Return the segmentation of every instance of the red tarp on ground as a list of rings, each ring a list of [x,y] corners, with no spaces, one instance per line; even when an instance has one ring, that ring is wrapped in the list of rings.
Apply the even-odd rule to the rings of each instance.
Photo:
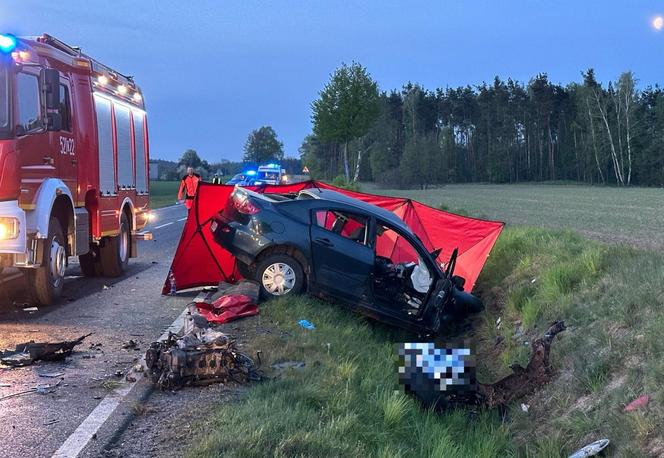
[[[254,304],[252,299],[245,295],[236,294],[232,295],[222,296],[211,304],[203,302],[196,303],[199,312],[209,323],[226,323],[244,317],[256,315],[259,313],[258,307]]]
[[[279,193],[295,192],[314,187],[333,190],[383,208],[396,214],[417,234],[429,251],[442,248],[438,261],[447,262],[454,249],[458,248],[459,252],[455,273],[466,279],[466,290],[471,291],[505,223],[465,217],[433,208],[409,199],[375,195],[344,190],[321,182],[308,181],[289,185],[267,186],[261,189],[249,188],[258,192]],[[241,278],[235,266],[235,258],[215,242],[209,227],[213,216],[223,208],[234,186],[228,185],[217,185],[201,182],[196,197],[185,225],[170,271],[161,294],[195,287],[215,285],[222,280],[233,283]]]

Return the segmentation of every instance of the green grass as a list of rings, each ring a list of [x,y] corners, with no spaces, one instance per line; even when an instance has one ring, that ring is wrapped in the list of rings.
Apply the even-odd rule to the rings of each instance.
[[[150,207],[153,209],[159,208],[175,204],[177,199],[177,194],[179,185],[179,181],[150,181]]]
[[[508,364],[517,361],[525,365],[530,355],[529,343],[546,329],[552,320],[564,319],[569,328],[553,343],[551,359],[555,372],[552,382],[509,408],[505,416],[493,412],[460,410],[439,414],[424,410],[412,399],[398,391],[395,344],[412,337],[360,317],[337,306],[305,297],[262,304],[261,323],[271,322],[272,332],[256,336],[251,348],[264,350],[264,367],[281,360],[305,360],[306,368],[267,373],[274,379],[252,386],[238,402],[220,404],[216,414],[198,424],[191,457],[232,456],[462,456],[483,457],[504,456],[563,457],[585,444],[605,437],[611,440],[610,456],[660,456],[664,455],[664,289],[664,254],[590,241],[572,231],[508,226],[499,238],[476,287],[488,309],[473,319],[473,330],[468,334],[476,344],[479,380],[489,383],[509,373]],[[622,407],[643,393],[651,396],[646,410],[623,414]],[[317,325],[314,331],[303,330],[295,323],[304,317]],[[521,401],[530,405],[528,413],[521,411]]]
[[[485,412],[476,417],[464,411],[452,412],[442,415],[422,410],[415,401],[398,390],[396,367],[396,348],[394,344],[408,338],[405,334],[362,319],[335,306],[304,297],[295,299],[279,300],[264,304],[261,310],[261,321],[272,321],[280,331],[257,337],[252,346],[263,350],[264,367],[283,360],[301,360],[306,362],[306,367],[269,373],[274,379],[254,386],[243,400],[232,405],[220,406],[217,414],[201,428],[210,432],[190,455],[199,457],[218,456],[350,456],[412,456],[491,457],[502,455],[508,450],[507,429],[501,426],[497,413]],[[315,323],[316,329],[310,332],[299,327],[296,321],[306,317]]]
[[[443,204],[455,210],[464,209],[463,213],[504,221],[510,224],[559,229],[572,229],[592,238],[611,243],[623,243],[645,248],[664,249],[664,188],[631,188],[597,187],[578,185],[527,184],[519,185],[460,184],[425,190],[400,190],[380,189],[371,183],[363,183],[361,188],[365,192],[408,197],[436,207]]]

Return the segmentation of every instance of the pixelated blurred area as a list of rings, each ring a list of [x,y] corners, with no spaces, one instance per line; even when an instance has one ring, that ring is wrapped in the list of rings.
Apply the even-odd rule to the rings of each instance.
[[[399,361],[398,372],[399,382],[405,392],[418,398],[424,406],[442,409],[461,404],[470,405],[482,405],[489,408],[503,407],[515,400],[527,395],[550,380],[554,373],[549,361],[550,347],[555,337],[566,329],[564,322],[556,320],[541,337],[531,343],[531,357],[528,364],[525,368],[515,364],[510,367],[513,373],[491,384],[479,383],[476,378],[476,367],[474,353],[470,343],[439,345],[430,342],[398,344]]]
[[[468,341],[458,345],[437,346],[431,342],[398,344],[399,364],[398,370],[399,376],[399,381],[406,393],[414,395],[426,405],[441,404],[445,406],[452,402],[473,402],[477,392],[476,367],[474,354]]]

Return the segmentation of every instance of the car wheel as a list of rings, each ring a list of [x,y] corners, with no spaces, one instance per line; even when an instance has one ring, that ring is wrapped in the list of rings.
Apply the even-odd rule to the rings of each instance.
[[[287,255],[270,255],[257,265],[255,278],[259,282],[261,294],[264,298],[278,297],[296,294],[302,291],[305,282],[303,269],[297,260]]]

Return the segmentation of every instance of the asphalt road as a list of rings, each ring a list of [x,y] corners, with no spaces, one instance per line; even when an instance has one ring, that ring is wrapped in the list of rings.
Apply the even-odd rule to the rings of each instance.
[[[68,269],[63,298],[56,304],[31,313],[24,311],[25,284],[21,278],[14,278],[0,283],[0,348],[13,348],[16,344],[27,341],[52,341],[71,340],[85,334],[92,333],[72,356],[61,362],[41,362],[23,368],[0,367],[0,457],[50,457],[67,439],[111,391],[127,383],[123,374],[143,355],[149,343],[157,339],[182,311],[194,294],[182,294],[175,297],[163,297],[160,293],[186,217],[186,209],[179,205],[156,210],[157,218],[148,229],[154,233],[154,241],[139,241],[139,257],[131,260],[127,274],[118,279],[82,277],[78,265],[73,262]],[[147,382],[141,382],[87,445],[82,456],[100,456],[102,444],[111,440],[146,391]],[[60,385],[44,394],[30,393],[1,399],[6,396],[28,390],[39,385],[54,384],[61,380]],[[137,349],[122,348],[130,339],[137,343]],[[59,377],[44,377],[60,373]]]

